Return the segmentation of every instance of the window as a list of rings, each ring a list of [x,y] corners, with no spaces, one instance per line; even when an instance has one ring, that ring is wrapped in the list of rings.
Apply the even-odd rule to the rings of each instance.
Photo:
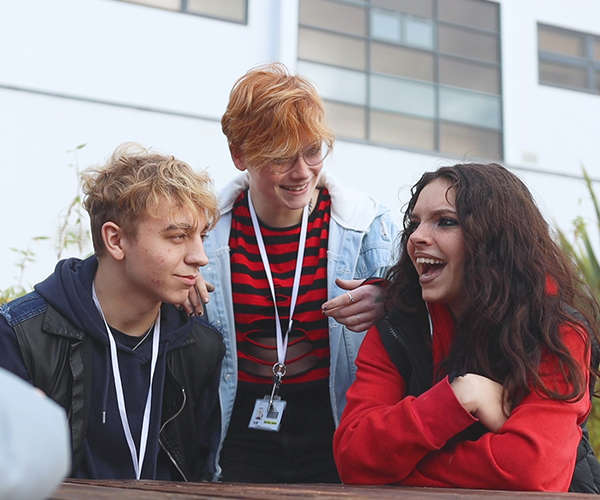
[[[324,100],[329,121],[338,137],[404,148],[439,152],[461,157],[502,158],[501,66],[498,3],[485,0],[299,0],[298,73],[313,81]],[[600,70],[595,76],[595,85],[600,86]],[[600,59],[600,44],[594,47]]]
[[[600,90],[600,36],[572,31],[556,27],[538,24],[538,57],[539,83],[599,94]]]
[[[120,0],[132,3],[169,10],[182,12],[204,16],[243,24],[247,24],[247,0]]]

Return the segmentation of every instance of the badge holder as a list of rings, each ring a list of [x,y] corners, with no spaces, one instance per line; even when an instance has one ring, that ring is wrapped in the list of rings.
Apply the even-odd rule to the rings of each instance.
[[[286,404],[277,393],[281,384],[281,381],[286,372],[286,366],[280,362],[273,365],[273,387],[270,396],[266,395],[261,399],[256,400],[255,405],[248,427],[252,429],[256,429],[277,432],[279,431],[283,414]]]

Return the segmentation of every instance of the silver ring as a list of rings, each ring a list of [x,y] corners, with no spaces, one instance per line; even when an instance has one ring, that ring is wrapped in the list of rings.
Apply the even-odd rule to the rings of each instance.
[[[347,291],[345,292],[348,297],[350,305],[356,301],[350,292],[351,291]]]

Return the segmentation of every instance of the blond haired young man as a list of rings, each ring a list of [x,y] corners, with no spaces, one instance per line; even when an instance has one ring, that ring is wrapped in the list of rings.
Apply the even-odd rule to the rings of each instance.
[[[182,303],[195,283],[198,268],[208,263],[202,240],[219,215],[208,175],[195,173],[187,164],[170,156],[152,153],[133,143],[119,146],[105,166],[87,171],[84,176],[85,207],[89,213],[95,254],[85,260],[69,259],[59,262],[53,275],[35,286],[35,291],[0,308],[0,365],[32,383],[61,405],[70,415],[73,477],[102,478],[138,478],[173,480],[199,480],[211,477],[220,418],[217,397],[218,378],[224,347],[217,333],[197,318],[189,318],[170,304]]]

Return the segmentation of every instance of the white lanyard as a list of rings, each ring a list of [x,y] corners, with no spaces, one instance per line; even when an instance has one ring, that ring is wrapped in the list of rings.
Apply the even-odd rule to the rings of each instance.
[[[278,366],[285,368],[285,361],[289,334],[292,328],[293,320],[293,315],[297,299],[301,276],[307,230],[308,216],[308,206],[305,206],[303,210],[299,243],[294,277],[289,315],[288,327],[285,335],[285,339],[283,339],[273,282],[268,257],[253,204],[251,198],[250,190],[248,190],[248,203],[253,226],[262,261],[273,300],[275,317],[275,322],[277,345]]]
[[[140,439],[140,449],[138,457],[128,421],[118,361],[116,345],[113,335],[106,320],[95,291],[95,283],[92,286],[92,294],[93,300],[104,321],[109,341],[113,375],[117,399],[118,407],[123,428],[131,456],[136,479],[140,480],[147,443],[151,410],[152,390],[152,384],[158,355],[160,331],[160,308],[154,325],[150,376],[150,380],[144,413]]]

